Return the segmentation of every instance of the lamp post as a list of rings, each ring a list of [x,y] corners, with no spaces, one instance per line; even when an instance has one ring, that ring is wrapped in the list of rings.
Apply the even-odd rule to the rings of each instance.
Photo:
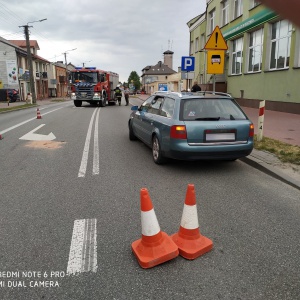
[[[35,84],[34,83],[33,70],[32,57],[30,49],[29,30],[28,31],[29,27],[34,27],[28,25],[30,23],[41,22],[47,20],[47,18],[39,20],[30,22],[29,21],[26,25],[18,26],[24,28],[25,40],[26,38],[27,55],[29,67],[29,71],[30,87],[31,92],[32,96],[32,103],[35,104],[36,102]]]
[[[69,81],[68,77],[67,62],[67,54],[68,52],[76,50],[77,48],[72,49],[68,50],[61,54],[64,54],[65,60],[66,75],[67,89],[67,96],[69,93]]]

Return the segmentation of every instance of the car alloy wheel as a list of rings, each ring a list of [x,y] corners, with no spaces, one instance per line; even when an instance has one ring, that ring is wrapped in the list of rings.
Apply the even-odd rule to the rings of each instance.
[[[162,164],[165,160],[161,153],[161,150],[160,143],[156,135],[153,137],[152,144],[152,151],[153,159],[156,164]]]

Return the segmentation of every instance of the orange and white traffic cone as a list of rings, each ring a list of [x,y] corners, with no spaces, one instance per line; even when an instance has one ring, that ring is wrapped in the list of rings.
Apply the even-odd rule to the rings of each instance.
[[[193,184],[189,184],[187,188],[186,196],[180,227],[179,231],[171,236],[173,240],[179,248],[179,254],[184,258],[192,260],[200,256],[209,251],[213,248],[213,242],[206,237],[200,234],[197,212],[195,192]]]
[[[42,118],[40,112],[39,108],[37,108],[37,119],[41,119]]]
[[[166,233],[161,231],[155,213],[150,197],[146,188],[142,188],[140,192],[141,208],[142,237],[142,238],[133,242],[131,246],[133,252],[142,268],[150,268],[170,260],[178,256],[179,255],[178,248],[171,238]]]

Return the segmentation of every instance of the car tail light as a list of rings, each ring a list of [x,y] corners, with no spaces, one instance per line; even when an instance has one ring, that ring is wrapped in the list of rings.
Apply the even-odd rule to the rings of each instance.
[[[250,124],[249,129],[249,137],[253,137],[254,135],[254,125],[252,124]]]
[[[170,136],[171,138],[178,139],[187,139],[186,127],[183,125],[174,125],[171,127]]]

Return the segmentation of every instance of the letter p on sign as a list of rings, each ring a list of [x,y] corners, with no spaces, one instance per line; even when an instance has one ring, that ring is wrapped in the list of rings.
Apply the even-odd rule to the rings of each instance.
[[[181,70],[184,71],[194,71],[195,61],[195,57],[182,57],[181,66]]]

